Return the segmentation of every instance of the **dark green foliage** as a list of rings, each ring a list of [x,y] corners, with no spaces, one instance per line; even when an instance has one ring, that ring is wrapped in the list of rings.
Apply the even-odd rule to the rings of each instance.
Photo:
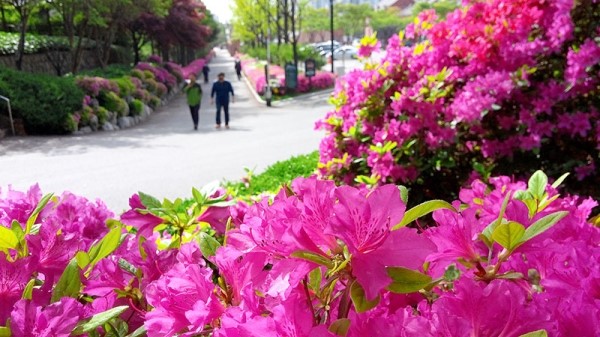
[[[226,182],[225,186],[231,191],[234,196],[241,197],[245,197],[254,196],[266,192],[277,192],[281,186],[285,184],[289,184],[292,180],[298,177],[308,177],[315,173],[319,157],[318,152],[315,152],[305,155],[294,156],[287,160],[277,162],[270,166],[262,173],[255,175],[249,170],[248,176],[241,181],[237,182]]]
[[[143,103],[141,100],[137,99],[133,99],[129,104],[131,114],[134,115],[141,115],[141,114],[143,111]]]
[[[120,78],[124,76],[131,75],[132,67],[128,65],[118,64],[113,64],[103,68],[97,68],[89,70],[81,71],[77,74],[87,76],[101,77],[105,78],[112,79]]]
[[[124,76],[122,77],[113,79],[113,81],[117,84],[119,88],[119,92],[121,97],[127,97],[131,96],[136,89],[136,86],[132,83],[131,79],[132,78],[128,76]]]
[[[116,93],[112,92],[103,92],[99,98],[100,105],[105,108],[109,111],[117,113],[118,116],[125,116],[128,114],[129,110],[127,102],[123,99],[119,97]]]
[[[11,101],[14,117],[23,120],[27,132],[31,134],[61,134],[70,131],[68,127],[68,119],[69,115],[81,109],[84,95],[83,91],[75,85],[73,77],[59,77],[26,73],[0,67],[0,95],[8,97]],[[5,115],[7,109],[5,104],[0,104],[0,111]]]
[[[291,44],[283,44],[279,46],[276,45],[271,48],[271,59],[273,63],[283,66],[287,63],[293,62],[293,49]],[[325,63],[324,58],[313,48],[305,46],[298,46],[298,58],[301,62],[311,58],[315,60],[318,68],[322,67]],[[266,48],[262,47],[250,48],[243,48],[243,52],[254,58],[262,60],[266,60]]]

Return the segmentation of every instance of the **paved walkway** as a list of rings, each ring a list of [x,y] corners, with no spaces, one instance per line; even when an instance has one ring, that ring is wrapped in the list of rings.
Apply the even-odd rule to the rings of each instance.
[[[219,50],[210,65],[212,78],[220,72],[226,72],[226,78],[232,82],[236,95],[236,102],[230,105],[231,130],[215,130],[215,107],[210,105],[210,85],[203,85],[204,97],[200,113],[200,126],[198,131],[193,131],[191,118],[184,97],[180,96],[151,116],[150,120],[133,128],[115,132],[100,132],[83,136],[41,137],[21,137],[0,139],[0,188],[5,189],[9,183],[18,189],[24,189],[37,182],[45,192],[60,192],[67,190],[91,198],[102,198],[115,212],[126,208],[129,196],[140,190],[158,197],[190,197],[192,186],[200,186],[215,180],[240,178],[244,174],[243,167],[255,168],[258,172],[275,161],[282,160],[294,155],[308,153],[317,149],[322,135],[314,130],[314,122],[330,108],[326,102],[326,94],[267,108],[255,101],[245,83],[236,79],[232,59],[225,51]]]

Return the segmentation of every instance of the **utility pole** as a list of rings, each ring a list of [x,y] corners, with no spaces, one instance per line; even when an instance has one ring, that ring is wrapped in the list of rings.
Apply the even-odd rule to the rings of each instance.
[[[334,66],[334,0],[330,0],[330,20],[331,48],[331,73],[335,73]]]

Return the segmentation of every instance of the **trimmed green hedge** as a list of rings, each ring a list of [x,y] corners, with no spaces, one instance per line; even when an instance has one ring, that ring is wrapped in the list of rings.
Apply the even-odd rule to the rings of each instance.
[[[256,175],[248,169],[248,176],[241,181],[237,181],[233,182],[229,181],[223,184],[234,196],[244,198],[258,195],[267,192],[277,192],[283,184],[288,184],[294,179],[298,177],[307,177],[313,175],[316,171],[319,158],[319,153],[316,151],[309,154],[296,156],[286,160],[277,162],[270,166],[263,172]]]
[[[73,113],[81,109],[84,95],[83,91],[75,85],[74,78],[26,73],[0,67],[0,94],[10,99],[14,117],[23,120],[27,133],[34,134],[62,134],[71,131],[72,127],[68,117]],[[5,104],[1,104],[0,109],[5,115],[7,109]]]
[[[28,54],[40,53],[49,50],[68,50],[70,49],[67,37],[63,36],[53,36],[39,35],[28,33],[25,40],[25,53]],[[4,32],[0,32],[0,55],[11,55],[17,53],[19,38],[19,33]],[[86,39],[83,39],[84,48],[91,48],[95,46],[95,41]]]

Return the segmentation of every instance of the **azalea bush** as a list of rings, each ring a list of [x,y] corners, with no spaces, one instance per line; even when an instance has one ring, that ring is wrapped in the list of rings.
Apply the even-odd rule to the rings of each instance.
[[[314,178],[299,178],[273,198],[248,205],[233,202],[214,185],[192,192],[193,199],[160,200],[140,192],[130,199],[131,208],[116,220],[101,201],[92,202],[68,193],[58,196],[42,195],[36,185],[27,192],[5,190],[0,197],[0,333],[5,336],[290,336],[595,336],[600,326],[600,305],[598,299],[598,271],[591,262],[600,258],[600,230],[586,220],[597,202],[575,196],[560,196],[556,190],[564,176],[549,186],[546,175],[538,171],[525,183],[502,177],[490,179],[491,186],[479,181],[460,191],[460,199],[450,203],[435,199],[406,210],[407,189],[389,184],[372,189],[343,186]],[[433,212],[432,221],[420,217]],[[424,230],[425,221],[436,226]]]
[[[404,31],[390,39],[382,57],[369,60],[364,69],[351,72],[338,82],[334,103],[335,109],[318,123],[318,128],[327,132],[320,146],[322,175],[347,183],[382,184],[392,182],[411,184],[423,200],[457,191],[459,186],[478,177],[486,179],[493,173],[525,176],[540,168],[551,174],[573,170],[576,180],[568,187],[583,194],[599,196],[597,167],[599,163],[600,129],[598,122],[600,102],[600,1],[487,0],[483,1],[463,1],[463,7],[449,14],[445,20],[438,21],[433,11],[425,11]],[[359,53],[367,59],[380,45],[374,37],[365,37]]]
[[[266,88],[266,81],[264,69],[264,64],[265,63],[241,54],[242,69],[246,77],[253,86],[256,92],[260,95],[264,95]],[[306,93],[312,90],[321,90],[333,87],[336,79],[335,75],[331,73],[318,71],[314,77],[310,80],[301,72],[298,76],[298,82],[296,90],[297,93]],[[281,87],[285,87],[285,70],[282,66],[271,64],[269,68],[272,84]],[[285,90],[281,92],[285,93]]]

